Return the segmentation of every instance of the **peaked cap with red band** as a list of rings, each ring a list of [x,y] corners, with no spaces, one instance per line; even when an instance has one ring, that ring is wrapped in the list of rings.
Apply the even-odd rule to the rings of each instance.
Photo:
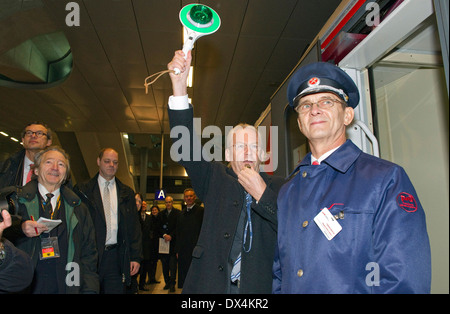
[[[317,93],[326,92],[332,92],[346,102],[348,106],[354,108],[358,105],[360,98],[358,88],[350,76],[340,68],[330,63],[322,62],[316,62],[299,68],[292,76],[288,85],[287,94],[290,106],[294,108],[297,104],[297,100],[304,96]]]

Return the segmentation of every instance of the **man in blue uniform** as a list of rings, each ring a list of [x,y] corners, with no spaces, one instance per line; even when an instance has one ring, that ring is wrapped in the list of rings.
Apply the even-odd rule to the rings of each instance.
[[[297,111],[299,129],[308,138],[311,152],[304,157],[295,170],[296,174],[280,190],[278,198],[278,229],[277,250],[274,262],[273,293],[429,293],[431,278],[430,246],[426,228],[425,214],[414,188],[403,168],[395,164],[364,153],[350,141],[346,139],[345,130],[354,117],[354,108],[359,104],[359,92],[351,78],[339,68],[329,63],[317,62],[301,68],[291,77],[288,87],[289,104]]]

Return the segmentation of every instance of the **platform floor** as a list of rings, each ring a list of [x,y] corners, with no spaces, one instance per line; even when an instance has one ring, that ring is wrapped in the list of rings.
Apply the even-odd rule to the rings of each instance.
[[[162,272],[162,265],[160,260],[158,260],[157,268],[156,273],[156,280],[161,282],[158,284],[148,284],[144,287],[150,290],[148,291],[139,290],[139,294],[180,294],[182,290],[177,287],[177,283],[175,286],[175,292],[171,292],[170,293],[168,289],[165,290],[163,289],[165,285],[164,278]]]

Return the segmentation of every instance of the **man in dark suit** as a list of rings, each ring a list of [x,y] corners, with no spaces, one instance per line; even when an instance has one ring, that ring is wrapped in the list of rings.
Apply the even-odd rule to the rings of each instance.
[[[170,242],[170,247],[169,254],[161,254],[160,256],[162,264],[165,283],[164,289],[170,289],[169,292],[175,292],[175,288],[177,267],[177,262],[175,249],[176,243],[176,235],[177,223],[180,213],[179,209],[173,208],[173,199],[170,195],[165,198],[165,204],[166,208],[159,214],[161,218],[161,226],[160,233],[166,242]]]
[[[182,157],[179,163],[185,167],[196,193],[205,203],[205,210],[202,228],[197,244],[193,252],[193,258],[183,288],[183,293],[272,293],[272,269],[277,233],[277,197],[279,189],[284,182],[282,178],[269,176],[259,170],[263,152],[260,145],[262,139],[255,127],[246,124],[238,125],[228,133],[225,154],[230,167],[215,161],[208,162],[201,156],[200,160],[195,160],[192,149],[202,145],[194,134],[193,119],[193,108],[188,102],[186,82],[192,57],[190,51],[186,56],[181,50],[176,52],[174,57],[168,65],[168,70],[181,69],[180,75],[170,74],[174,94],[169,99],[169,117],[171,129],[179,126],[188,133],[190,153],[187,159]],[[181,140],[184,134],[179,133],[175,140]]]
[[[52,144],[52,133],[50,129],[47,125],[41,122],[32,122],[26,126],[22,132],[22,137],[23,149],[13,155],[3,163],[0,172],[0,188],[11,186],[23,186],[31,180],[31,176],[33,172],[34,156],[39,152]]]
[[[177,240],[176,245],[176,250],[178,265],[178,288],[182,289],[188,271],[192,260],[192,253],[197,243],[201,228],[203,219],[204,208],[196,203],[196,194],[192,188],[188,188],[184,190],[184,199],[186,206],[179,215],[176,232],[176,236]]]
[[[118,167],[118,154],[113,148],[105,148],[100,153],[97,159],[99,173],[86,183],[78,184],[74,189],[88,207],[93,220],[96,233],[96,240],[99,256],[99,263],[98,268],[100,279],[100,292],[106,294],[113,293],[117,294],[124,293],[124,284],[128,286],[131,282],[130,277],[138,272],[142,258],[141,229],[139,224],[134,191],[115,177]]]

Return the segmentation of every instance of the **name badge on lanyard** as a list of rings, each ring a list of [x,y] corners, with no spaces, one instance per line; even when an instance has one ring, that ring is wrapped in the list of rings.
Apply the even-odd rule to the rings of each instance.
[[[314,221],[318,226],[328,240],[330,240],[334,238],[342,229],[342,227],[336,219],[330,212],[325,206],[314,219]]]
[[[39,253],[40,260],[44,260],[52,258],[56,258],[60,257],[60,252],[59,248],[58,239],[57,237],[43,237],[45,238],[41,238],[41,249]]]

